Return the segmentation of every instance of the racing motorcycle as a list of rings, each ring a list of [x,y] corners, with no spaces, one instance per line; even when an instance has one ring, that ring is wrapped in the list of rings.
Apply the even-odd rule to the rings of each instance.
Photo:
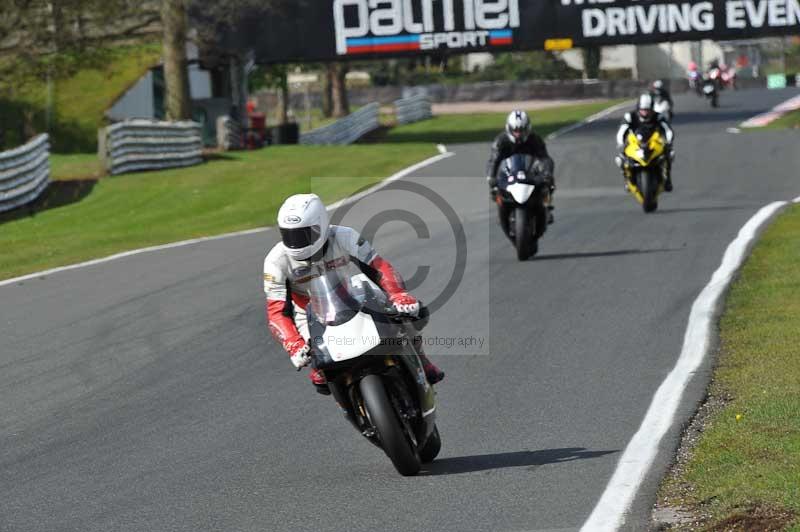
[[[658,197],[663,190],[668,170],[668,155],[666,151],[666,141],[658,126],[640,126],[637,131],[628,133],[624,150],[624,156],[618,156],[617,163],[622,170],[626,180],[627,189],[642,206],[645,213],[654,212],[658,206]]]
[[[717,84],[714,80],[709,77],[703,79],[702,91],[705,97],[709,100],[712,107],[714,108],[718,107],[718,91]]]
[[[552,190],[552,161],[533,157],[529,155],[516,154],[504,160],[501,164],[497,179],[497,192],[495,199],[498,209],[499,220],[503,231],[515,246],[518,260],[523,261],[535,255],[538,250],[538,240],[545,232],[547,227],[548,207]]]
[[[702,94],[702,79],[700,73],[696,70],[690,70],[687,75],[688,77],[689,88],[695,91],[698,96]]]
[[[309,304],[306,309],[312,348],[312,366],[324,372],[331,393],[345,417],[365,438],[384,451],[400,474],[406,476],[417,475],[422,464],[433,461],[440,451],[441,439],[435,423],[435,391],[428,381],[418,354],[419,333],[428,320],[427,309],[423,307],[416,319],[398,313],[383,291],[351,262],[335,265],[321,265],[308,273]]]
[[[673,113],[672,108],[670,102],[666,99],[657,94],[653,94],[654,102],[654,111],[663,117],[667,122],[671,123],[673,118]]]

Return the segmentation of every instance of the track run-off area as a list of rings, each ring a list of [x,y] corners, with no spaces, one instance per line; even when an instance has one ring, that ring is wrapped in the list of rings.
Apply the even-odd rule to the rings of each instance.
[[[416,294],[436,308],[426,332],[428,354],[448,373],[438,390],[437,418],[444,444],[439,458],[415,478],[400,478],[386,457],[347,425],[331,398],[317,395],[304,374],[298,374],[265,328],[261,277],[262,259],[279,237],[276,231],[262,231],[152,251],[0,285],[0,531],[270,530],[369,531],[553,531],[580,530],[596,509],[645,417],[659,411],[652,399],[680,358],[692,308],[742,227],[767,204],[800,196],[798,132],[777,130],[732,133],[727,130],[797,94],[796,90],[723,92],[718,110],[691,94],[676,97],[674,193],[661,195],[658,212],[647,216],[625,191],[614,161],[614,136],[623,109],[549,141],[557,170],[556,221],[542,238],[538,257],[521,263],[498,225],[483,176],[489,144],[447,145],[451,153],[338,210],[333,218],[373,236],[375,248],[396,265]],[[665,410],[666,432],[625,510],[623,530],[646,530],[657,486],[672,458],[683,425],[704,395],[714,357],[706,355],[691,374],[674,416]]]

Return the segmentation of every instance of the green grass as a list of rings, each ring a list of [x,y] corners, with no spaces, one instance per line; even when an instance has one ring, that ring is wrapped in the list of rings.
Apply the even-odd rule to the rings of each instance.
[[[800,128],[800,110],[795,110],[784,115],[763,128],[764,129],[789,129]],[[757,127],[752,129],[758,129]]]
[[[745,516],[788,516],[775,518],[792,531],[800,530],[800,206],[794,206],[780,217],[764,234],[731,290],[720,326],[721,343],[719,361],[710,390],[712,397],[731,397],[730,402],[710,416],[707,426],[682,473],[667,480],[661,490],[665,497],[675,503],[710,515],[710,525],[727,530],[721,523],[743,522]],[[757,517],[748,527],[736,529],[765,530],[766,522]]]
[[[105,172],[99,159],[96,154],[80,153],[82,154],[51,154],[50,160],[51,166],[51,179],[58,180],[96,179],[102,176]]]
[[[390,129],[383,140],[390,142],[418,142],[449,143],[490,142],[503,128],[508,113],[477,113],[473,114],[436,115],[433,119]],[[530,111],[534,130],[542,136],[546,135],[624,100],[613,100],[613,101],[573,105],[555,108]]]
[[[328,202],[366,184],[378,181],[394,172],[437,153],[432,145],[395,144],[378,146],[316,147],[273,147],[260,151],[234,153],[197,167],[175,170],[134,174],[80,182],[75,180],[54,181],[47,207],[30,217],[24,208],[0,217],[0,279],[107,255],[124,250],[273,224],[279,205],[289,194],[310,191],[312,178],[338,177],[347,179],[314,179],[314,190]],[[54,166],[60,173],[71,166],[82,172],[92,167],[88,157],[55,158]]]

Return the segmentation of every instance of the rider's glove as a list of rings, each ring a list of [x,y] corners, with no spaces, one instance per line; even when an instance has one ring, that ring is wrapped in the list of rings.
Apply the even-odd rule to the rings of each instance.
[[[418,315],[420,307],[419,301],[413,296],[405,292],[400,292],[390,296],[391,300],[398,312],[414,316]]]
[[[298,340],[287,349],[290,355],[290,359],[294,366],[299,369],[307,365],[311,362],[312,358],[310,354],[310,346],[303,340]]]

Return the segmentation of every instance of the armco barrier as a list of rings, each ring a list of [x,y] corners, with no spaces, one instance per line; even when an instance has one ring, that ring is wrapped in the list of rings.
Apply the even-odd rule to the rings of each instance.
[[[341,145],[353,143],[367,133],[379,128],[379,104],[372,103],[351,114],[331,124],[301,135],[299,144],[337,144]]]
[[[396,120],[398,125],[406,124],[432,118],[431,102],[426,96],[416,96],[397,100],[394,103],[396,114]]]
[[[14,149],[0,153],[0,212],[7,211],[34,201],[47,187],[49,183],[50,168],[49,157],[49,138],[47,134],[41,134],[24,145]]]
[[[98,142],[99,154],[109,173],[113,175],[130,172],[146,170],[154,170],[195,165],[202,163],[202,136],[201,125],[195,122],[169,122],[137,119],[116,123],[100,131]]]
[[[230,117],[226,116],[218,117],[216,125],[217,139],[217,147],[223,151],[238,150],[243,148],[243,138],[241,125]]]

